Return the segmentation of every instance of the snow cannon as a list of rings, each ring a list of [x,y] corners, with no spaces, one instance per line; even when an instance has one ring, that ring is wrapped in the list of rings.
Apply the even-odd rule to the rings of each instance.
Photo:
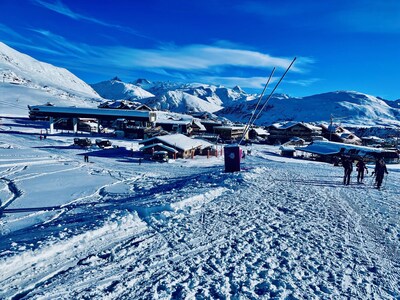
[[[224,147],[224,156],[225,168],[225,172],[235,172],[240,171],[240,163],[242,155],[242,149],[237,145],[228,145]]]

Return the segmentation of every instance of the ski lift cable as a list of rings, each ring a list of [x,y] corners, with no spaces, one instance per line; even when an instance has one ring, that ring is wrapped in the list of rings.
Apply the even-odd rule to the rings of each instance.
[[[346,119],[350,117],[351,116],[343,116],[337,117],[339,116],[334,116],[332,113],[330,118],[333,122],[333,119],[337,120],[340,119]]]
[[[269,96],[268,96],[266,101],[255,118],[250,126],[252,126],[258,118],[270,99],[277,88],[287,73],[294,63],[297,58],[295,56],[294,58],[284,73],[281,77],[279,81],[277,83],[274,88],[271,92]],[[245,134],[244,134],[243,134],[241,139],[239,143],[239,146],[243,140],[245,136]],[[247,131],[243,132],[245,133]]]
[[[272,90],[270,94],[267,98],[266,101],[253,121],[253,125],[256,120],[257,120],[264,109],[275,91],[283,79],[286,75],[289,70],[292,66],[297,58],[295,56],[294,58],[282,76],[275,86],[273,90]]]
[[[274,73],[276,69],[275,67],[274,67],[268,79],[260,96],[256,106],[252,113],[252,114],[249,120],[248,125],[250,125],[251,124],[256,111],[257,111],[259,105],[269,84],[270,80],[271,80]]]
[[[257,111],[258,108],[263,96],[275,71],[276,68],[274,67],[267,81],[261,94],[254,110],[253,110],[248,122],[247,123],[245,129],[241,138],[240,142],[242,142],[243,139],[245,135],[246,135],[250,128],[250,124],[251,124],[256,111]]]

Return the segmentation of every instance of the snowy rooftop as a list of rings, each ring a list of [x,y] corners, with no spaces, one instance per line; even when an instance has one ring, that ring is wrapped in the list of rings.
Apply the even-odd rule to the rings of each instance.
[[[141,144],[146,143],[150,141],[160,141],[175,148],[185,151],[188,150],[201,147],[202,148],[209,147],[214,145],[204,140],[198,139],[193,139],[186,136],[182,134],[172,134],[170,135],[158,136],[145,140],[142,141]]]
[[[200,119],[194,119],[193,122],[195,124],[198,126],[200,131],[206,131],[206,129],[204,125],[202,124]]]
[[[35,113],[46,114],[56,114],[90,116],[113,116],[117,117],[122,118],[136,117],[149,118],[151,112],[145,111],[130,110],[120,109],[107,109],[93,108],[73,107],[69,107],[49,106],[43,105],[41,106],[31,106],[30,110]]]
[[[233,126],[226,125],[224,126],[217,126],[213,128],[218,129],[224,129],[239,130],[244,130],[245,128],[245,126],[239,126],[231,125]]]
[[[341,153],[346,153],[350,150],[357,151],[359,155],[374,154],[381,154],[385,153],[389,154],[391,153],[395,154],[395,151],[390,151],[386,149],[363,146],[353,145],[327,141],[315,141],[305,147],[296,147],[296,151],[297,150],[323,155],[331,155]]]
[[[261,136],[262,135],[269,135],[269,132],[262,128],[256,127],[257,128],[252,128],[252,130],[254,130],[257,134],[257,135]]]
[[[152,147],[158,146],[163,148],[171,152],[175,153],[179,152],[177,150],[164,144],[160,143],[154,143],[156,144],[152,144],[145,146],[142,147],[138,150],[142,150],[140,151],[147,149],[154,148]]]
[[[178,124],[191,124],[193,121],[193,116],[188,115],[184,114],[175,113],[169,112],[157,111],[157,123],[162,124],[167,123],[167,124],[171,123]]]
[[[303,126],[311,130],[316,131],[321,131],[321,128],[308,123],[303,122],[287,121],[289,122],[285,122],[275,123],[270,126],[272,126],[278,129],[288,129],[294,126],[299,125]]]

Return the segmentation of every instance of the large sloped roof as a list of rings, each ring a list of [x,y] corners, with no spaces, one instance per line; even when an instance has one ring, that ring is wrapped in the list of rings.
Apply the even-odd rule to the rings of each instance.
[[[266,130],[261,128],[256,127],[251,129],[257,133],[257,135],[269,135],[269,134]]]
[[[299,125],[300,125],[307,128],[311,130],[323,130],[319,127],[308,123],[303,122],[289,121],[287,122],[275,123],[271,125],[277,129],[288,129],[294,126]]]
[[[170,123],[177,124],[191,124],[193,120],[193,117],[189,115],[176,113],[168,112],[157,111],[157,119],[156,123],[161,124],[172,124]]]
[[[156,146],[162,147],[163,148],[171,152],[175,153],[179,152],[177,150],[171,147],[165,145],[161,143],[154,143],[156,144],[152,144],[145,146],[141,147],[139,150],[143,151],[143,150],[155,147]]]
[[[141,144],[146,143],[150,141],[154,141],[155,142],[159,141],[162,143],[170,146],[184,151],[196,148],[203,148],[207,147],[212,146],[212,144],[204,140],[198,139],[193,139],[186,136],[182,134],[172,134],[170,135],[158,136],[145,140],[142,141]]]
[[[332,155],[341,153],[343,154],[347,154],[351,153],[356,154],[362,156],[366,155],[377,156],[381,155],[385,157],[395,157],[398,155],[394,152],[386,149],[354,145],[346,144],[328,141],[315,141],[305,147],[295,147],[296,150],[317,154],[322,155]]]

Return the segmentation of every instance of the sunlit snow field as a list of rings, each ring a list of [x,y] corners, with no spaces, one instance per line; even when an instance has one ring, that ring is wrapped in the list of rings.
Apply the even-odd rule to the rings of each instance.
[[[118,299],[305,299],[400,299],[400,169],[398,165],[388,165],[389,174],[380,191],[373,188],[373,178],[368,175],[364,185],[357,185],[354,173],[351,186],[342,186],[342,168],[323,163],[280,157],[278,147],[259,145],[250,146],[251,152],[242,162],[242,172],[224,173],[223,157],[180,159],[162,164],[144,160],[139,164],[138,141],[111,139],[119,148],[107,150],[95,148],[87,150],[72,146],[74,135],[61,132],[40,141],[39,134],[45,124],[7,117],[0,120],[0,205],[5,212],[0,219],[0,299],[11,299]],[[88,153],[90,163],[84,163],[83,154]]]

